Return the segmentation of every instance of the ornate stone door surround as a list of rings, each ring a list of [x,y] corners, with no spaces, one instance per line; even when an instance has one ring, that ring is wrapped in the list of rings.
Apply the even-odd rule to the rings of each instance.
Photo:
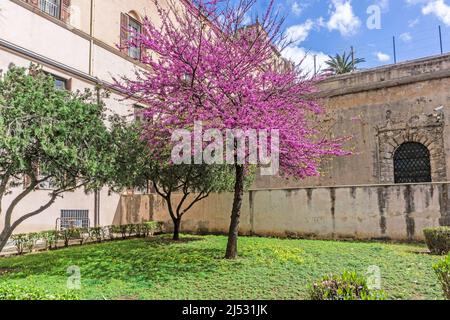
[[[431,174],[433,182],[447,181],[446,170],[446,161],[443,132],[444,134],[445,119],[444,114],[440,112],[427,115],[423,114],[411,117],[409,120],[403,119],[392,119],[392,113],[389,109],[386,114],[386,120],[385,124],[376,127],[378,142],[378,150],[379,182],[383,184],[395,183],[394,174],[394,155],[397,148],[406,142],[415,142],[420,143],[427,147],[430,152],[431,168]]]

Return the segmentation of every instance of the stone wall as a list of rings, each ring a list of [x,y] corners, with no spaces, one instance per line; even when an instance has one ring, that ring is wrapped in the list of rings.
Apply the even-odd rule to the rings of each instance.
[[[393,183],[393,152],[401,143],[410,141],[424,143],[431,153],[433,182],[446,182],[450,174],[450,135],[448,116],[450,112],[450,54],[413,61],[330,78],[319,84],[319,96],[329,112],[329,116],[335,123],[333,130],[334,136],[348,136],[353,137],[346,147],[354,152],[352,156],[326,161],[322,164],[321,176],[298,181],[279,179],[275,177],[258,177],[254,187],[259,189],[272,188],[326,186],[378,184]]]
[[[346,187],[327,187],[296,189],[253,190],[246,194],[242,210],[241,233],[247,235],[291,237],[308,237],[324,239],[386,239],[406,241],[415,240],[423,240],[423,228],[450,224],[448,189],[450,184],[444,183],[416,185],[385,185]],[[231,208],[233,198],[232,194],[215,194],[198,204],[183,219],[182,232],[205,233],[226,233],[229,227]],[[158,198],[154,202],[153,219],[166,222],[170,230],[171,222],[163,200]]]

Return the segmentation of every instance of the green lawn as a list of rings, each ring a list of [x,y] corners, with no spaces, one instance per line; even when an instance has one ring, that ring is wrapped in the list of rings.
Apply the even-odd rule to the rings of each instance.
[[[220,236],[192,237],[186,235],[181,243],[173,243],[166,235],[152,239],[137,239],[84,246],[0,260],[0,287],[3,283],[32,285],[56,293],[65,291],[67,279],[67,267],[75,265],[81,268],[82,289],[79,293],[83,299],[306,299],[308,287],[313,281],[328,273],[340,273],[346,269],[365,273],[369,266],[376,265],[381,268],[383,287],[391,299],[442,299],[441,290],[431,266],[440,258],[428,255],[425,246],[417,245],[273,239],[241,237],[239,241],[240,257],[237,261],[222,260],[227,238]]]

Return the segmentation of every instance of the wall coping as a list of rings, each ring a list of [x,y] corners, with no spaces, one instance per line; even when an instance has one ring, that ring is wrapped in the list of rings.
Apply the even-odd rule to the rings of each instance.
[[[442,54],[444,55],[430,56],[397,64],[393,64],[355,72],[349,74],[332,76],[318,83],[319,89],[315,96],[321,98],[332,97],[358,93],[363,92],[411,84],[413,83],[450,77],[450,69],[444,69],[436,71],[425,72],[414,75],[408,75],[394,78],[387,80],[367,81],[363,81],[360,83],[352,84],[344,83],[350,79],[356,79],[366,77],[371,74],[384,73],[388,73],[394,70],[410,69],[417,65],[421,65],[425,64],[436,65],[444,61],[450,61],[450,54]],[[320,85],[325,85],[329,83],[338,83],[340,87],[332,89],[320,89]]]
[[[253,188],[247,191],[250,192],[273,191],[287,191],[300,190],[323,189],[334,189],[357,188],[364,188],[397,187],[419,186],[450,185],[450,180],[445,182],[439,182],[425,183],[395,184],[392,183],[388,184],[372,184],[350,185],[322,186],[300,187],[273,188]]]

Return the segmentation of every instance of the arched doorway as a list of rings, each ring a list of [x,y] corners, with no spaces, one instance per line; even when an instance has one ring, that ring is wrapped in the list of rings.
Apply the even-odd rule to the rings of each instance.
[[[395,183],[423,183],[432,182],[431,169],[430,152],[426,146],[420,143],[414,142],[405,142],[397,148],[394,154],[394,175]]]

